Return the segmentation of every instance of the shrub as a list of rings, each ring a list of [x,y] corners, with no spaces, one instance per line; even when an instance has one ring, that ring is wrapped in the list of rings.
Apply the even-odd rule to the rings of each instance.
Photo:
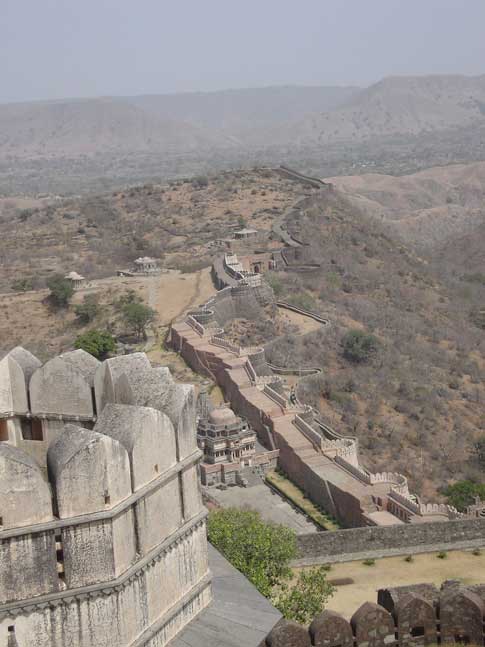
[[[93,329],[77,337],[75,341],[75,348],[84,350],[98,359],[102,359],[109,353],[114,351],[116,347],[116,342],[112,335],[107,330],[99,330]]]
[[[290,579],[292,574],[289,565],[290,560],[294,559],[297,553],[296,538],[294,531],[281,525],[265,523],[256,511],[228,508],[210,512],[208,520],[208,537],[210,542],[241,572],[250,580],[263,595],[270,597],[275,587],[280,586],[286,581]]]
[[[99,313],[100,310],[96,294],[92,294],[84,296],[83,303],[75,306],[75,312],[79,322],[82,324],[87,324],[94,320]]]
[[[442,559],[446,559],[447,557],[447,552],[443,551],[441,551],[437,554],[437,558]]]
[[[405,563],[406,562],[411,563],[415,560],[414,559],[412,555],[409,555],[404,558]]]
[[[49,288],[50,292],[48,299],[53,306],[57,308],[67,308],[74,293],[74,289],[71,282],[60,274],[55,274],[47,280],[47,287]]]
[[[477,548],[473,550],[472,553],[475,556],[481,556],[482,553],[480,549],[478,548]]]
[[[346,333],[342,340],[343,354],[345,358],[355,363],[363,363],[368,361],[377,353],[379,346],[379,341],[374,335],[365,333],[364,331],[358,330],[351,330]]]
[[[443,490],[443,494],[447,497],[447,502],[461,512],[466,511],[466,508],[474,503],[478,496],[481,500],[485,500],[485,484],[479,483],[469,480],[463,480],[447,487]]]
[[[301,571],[295,584],[290,587],[284,585],[281,590],[273,599],[273,603],[286,619],[291,620],[304,625],[308,625],[316,616],[322,612],[328,600],[333,594],[335,590],[333,586],[327,581],[327,570],[324,565]]]
[[[33,280],[30,278],[24,278],[13,281],[11,285],[11,289],[16,292],[24,292],[29,291],[33,289]]]
[[[362,563],[366,566],[374,566],[375,564],[375,559],[371,558],[367,558],[369,559],[365,559]]]

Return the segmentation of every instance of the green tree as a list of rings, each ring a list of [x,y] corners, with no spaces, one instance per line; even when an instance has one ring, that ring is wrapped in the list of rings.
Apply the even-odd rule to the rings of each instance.
[[[328,600],[334,593],[335,589],[327,580],[328,567],[321,566],[301,571],[296,582],[290,586],[285,584],[274,598],[273,603],[286,619],[291,620],[304,625],[308,625],[317,615],[323,611]]]
[[[126,325],[136,334],[139,339],[146,339],[146,326],[154,320],[156,313],[152,308],[142,303],[134,302],[124,304],[122,311],[122,317]]]
[[[81,324],[87,324],[94,320],[99,313],[100,310],[97,297],[95,294],[90,294],[85,296],[84,296],[82,304],[75,306],[75,313],[78,319]]]
[[[351,330],[345,334],[342,340],[343,353],[345,358],[355,363],[361,363],[369,361],[372,356],[376,354],[379,348],[379,342],[376,337],[361,330],[355,329],[356,330]]]
[[[109,353],[114,351],[116,347],[116,343],[114,338],[108,331],[93,329],[78,336],[75,341],[75,348],[84,350],[98,359],[102,359]]]
[[[210,512],[208,520],[208,537],[210,542],[241,572],[249,579],[264,596],[270,597],[274,589],[291,578],[290,560],[297,556],[296,534],[290,529],[280,525],[265,523],[256,511],[245,509],[228,508]]]
[[[442,491],[447,498],[447,502],[459,511],[464,512],[466,508],[474,503],[476,497],[480,497],[481,500],[485,500],[485,484],[475,482],[468,480],[462,480],[464,481],[459,481],[447,487]]]
[[[57,308],[67,308],[74,293],[74,289],[71,282],[60,274],[56,274],[47,279],[47,286],[50,291],[48,299],[53,306]]]

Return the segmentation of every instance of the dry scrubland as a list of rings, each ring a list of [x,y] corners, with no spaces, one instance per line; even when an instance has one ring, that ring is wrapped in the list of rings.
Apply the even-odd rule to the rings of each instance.
[[[113,304],[123,294],[133,289],[142,300],[156,311],[157,315],[155,322],[150,327],[147,345],[148,353],[153,361],[175,363],[179,375],[184,366],[175,353],[167,353],[160,349],[160,343],[170,322],[201,301],[207,300],[215,291],[208,268],[194,273],[181,274],[177,271],[153,277],[129,278],[112,278],[93,280],[91,287],[75,292],[70,307],[64,311],[54,311],[46,304],[47,290],[32,291],[26,293],[4,294],[0,295],[0,337],[3,347],[8,348],[18,344],[26,346],[44,359],[71,348],[76,336],[90,328],[107,328],[120,334],[124,332]],[[79,324],[73,308],[82,302],[84,297],[94,293],[99,299],[100,312],[93,322],[84,326]]]
[[[483,271],[478,250],[484,248],[479,219],[468,218],[478,226],[467,234],[478,253],[474,257],[464,239],[454,248],[454,235],[438,244],[432,237],[419,247],[389,227],[403,221],[413,188],[407,198],[388,181],[386,205],[400,205],[401,219],[382,218],[381,211],[359,209],[348,193],[314,192],[265,170],[225,173],[205,181],[185,181],[166,186],[150,185],[90,198],[61,200],[35,211],[17,211],[15,205],[2,205],[3,232],[0,284],[6,293],[14,277],[32,277],[40,285],[52,271],[74,269],[99,281],[100,299],[105,308],[96,326],[105,326],[114,316],[110,304],[119,292],[135,285],[144,300],[159,312],[158,340],[163,339],[164,325],[184,310],[207,299],[212,289],[207,269],[217,252],[210,244],[214,238],[228,235],[244,220],[250,225],[269,230],[274,219],[298,201],[304,200],[287,225],[292,232],[310,244],[303,250],[308,259],[322,263],[320,269],[312,273],[278,272],[269,276],[278,296],[325,313],[332,321],[327,330],[282,311],[255,312],[227,327],[230,334],[243,343],[266,343],[269,360],[284,367],[322,366],[323,374],[299,381],[299,396],[319,407],[325,419],[342,431],[357,435],[368,466],[373,471],[396,469],[410,476],[412,489],[433,500],[439,487],[456,478],[482,476],[473,454],[473,443],[484,430],[483,414],[485,363],[484,331],[472,322],[472,313],[485,305],[485,285],[464,275]],[[44,357],[67,348],[80,330],[70,308],[66,315],[53,315],[42,302],[43,293],[0,296],[2,347],[21,342]],[[481,175],[472,168],[433,170],[432,196],[460,196],[464,209],[476,210]],[[101,279],[143,253],[162,257],[163,266],[182,269],[182,274],[161,275],[158,286],[149,279]],[[369,363],[353,364],[343,357],[341,343],[344,334],[354,327],[373,333],[379,339],[379,349]],[[174,355],[160,351],[156,336],[151,339],[153,360],[181,365]],[[416,187],[417,208],[422,208],[422,196]]]
[[[65,272],[74,269],[88,278],[112,275],[116,269],[127,267],[139,255],[163,256],[163,266],[188,271],[210,266],[214,251],[207,246],[214,239],[228,235],[244,221],[257,228],[269,228],[274,217],[282,212],[297,199],[300,187],[270,171],[225,173],[208,182],[207,178],[191,181],[174,182],[168,185],[144,185],[109,194],[79,199],[52,200],[48,206],[19,209],[13,199],[0,202],[0,226],[2,230],[0,245],[1,270],[0,275],[0,290],[7,291],[17,276],[32,277],[36,285],[41,287],[45,278],[55,271]]]

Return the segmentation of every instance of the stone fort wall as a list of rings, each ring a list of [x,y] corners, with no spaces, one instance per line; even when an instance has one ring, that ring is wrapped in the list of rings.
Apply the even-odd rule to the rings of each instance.
[[[0,359],[0,647],[92,647],[163,646],[211,601],[204,511],[200,495],[197,468],[201,454],[196,445],[194,387],[175,383],[167,368],[153,368],[143,352],[99,362],[83,351],[69,352],[43,365],[25,350],[18,347]]]
[[[366,558],[375,558],[396,555],[401,555],[451,549],[482,547],[485,543],[485,518],[471,519],[467,518],[442,522],[429,522],[421,524],[407,524],[395,526],[379,526],[347,529],[331,532],[315,533],[298,536],[299,564],[308,563],[326,563]]]
[[[420,585],[379,590],[377,604],[366,602],[354,613],[349,621],[336,612],[325,611],[315,618],[308,629],[287,621],[281,621],[270,633],[262,647],[389,647],[394,645],[409,647],[413,645],[468,644],[478,646],[484,644],[485,584],[466,588],[452,581],[445,583],[439,592],[433,585]]]

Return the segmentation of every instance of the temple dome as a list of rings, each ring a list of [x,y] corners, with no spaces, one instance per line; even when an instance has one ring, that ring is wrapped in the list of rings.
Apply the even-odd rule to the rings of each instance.
[[[237,423],[238,421],[237,417],[231,409],[227,407],[222,408],[217,408],[212,410],[209,414],[209,420],[212,424],[217,425],[231,425]]]

